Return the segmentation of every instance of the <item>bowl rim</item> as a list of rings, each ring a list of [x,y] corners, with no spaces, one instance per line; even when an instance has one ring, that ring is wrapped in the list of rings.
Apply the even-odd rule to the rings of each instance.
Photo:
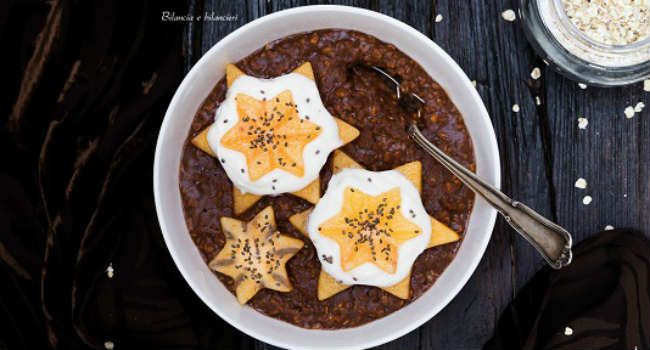
[[[398,19],[367,9],[341,5],[311,5],[282,10],[256,19],[234,30],[212,46],[192,67],[175,92],[170,102],[159,131],[154,158],[153,181],[154,198],[158,219],[165,243],[176,266],[187,283],[197,296],[214,312],[221,318],[240,331],[254,338],[269,344],[285,348],[296,348],[296,346],[279,338],[270,338],[235,320],[226,313],[214,307],[189,275],[193,274],[185,266],[170,238],[174,233],[169,231],[164,222],[164,214],[161,203],[160,190],[161,160],[163,156],[161,150],[165,135],[170,123],[173,107],[182,97],[182,93],[199,73],[198,67],[223,46],[237,38],[239,34],[253,27],[260,26],[279,17],[321,10],[345,11],[349,14],[368,16],[391,24],[400,28],[428,45],[428,49],[435,51],[464,83],[465,87],[469,89],[471,98],[478,108],[482,119],[492,126],[487,110],[480,96],[465,73],[450,56],[427,36]],[[478,248],[466,271],[438,307],[430,309],[428,313],[416,321],[406,324],[397,331],[373,338],[354,346],[365,348],[377,346],[398,338],[423,325],[449,304],[457,295],[474,273],[490,241],[496,218],[496,210],[490,208],[487,214],[487,232],[478,244]],[[501,184],[501,174],[500,157],[493,126],[487,130],[487,145],[493,158],[488,170],[493,172],[487,175],[493,178],[492,185],[499,189]],[[478,197],[475,197],[474,205],[469,218],[475,213]],[[328,331],[340,331],[357,328],[353,327]],[[299,328],[316,332],[325,330]],[[284,322],[291,326],[299,327],[292,323]]]

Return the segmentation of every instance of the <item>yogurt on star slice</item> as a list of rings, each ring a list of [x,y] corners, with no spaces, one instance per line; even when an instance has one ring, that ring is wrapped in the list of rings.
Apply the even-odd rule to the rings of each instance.
[[[339,136],[337,122],[322,104],[316,82],[298,73],[291,73],[276,78],[262,79],[249,76],[241,76],[234,81],[228,90],[225,99],[216,112],[215,120],[207,135],[208,142],[230,179],[241,192],[259,195],[274,195],[301,190],[316,179],[329,154],[343,143]],[[240,144],[233,145],[233,137],[240,135]],[[299,129],[308,124],[311,128]],[[248,152],[259,151],[252,156]],[[277,111],[284,108],[284,114]]]
[[[359,284],[383,287],[395,285],[408,276],[416,259],[426,248],[430,238],[431,220],[422,203],[418,190],[405,176],[394,170],[376,172],[360,169],[345,169],[332,176],[325,194],[315,207],[308,219],[307,231],[316,249],[324,271],[337,280],[345,284]]]

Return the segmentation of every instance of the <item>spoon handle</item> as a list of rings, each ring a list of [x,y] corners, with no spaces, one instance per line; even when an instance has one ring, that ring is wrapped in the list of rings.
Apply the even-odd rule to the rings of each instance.
[[[503,193],[485,182],[473,173],[455,161],[426,139],[414,123],[408,130],[409,136],[430,155],[443,165],[467,186],[483,198],[503,215],[506,221],[532,245],[538,250],[551,267],[559,269],[571,263],[572,257],[571,247],[572,243],[572,238],[569,232],[560,226],[545,218],[533,210],[518,201],[514,201]]]

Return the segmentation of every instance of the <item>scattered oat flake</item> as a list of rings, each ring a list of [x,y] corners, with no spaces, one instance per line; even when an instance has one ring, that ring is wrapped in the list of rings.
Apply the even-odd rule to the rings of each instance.
[[[537,106],[540,106],[542,104],[541,99],[539,96],[535,96],[535,102]]]
[[[588,195],[582,198],[584,199],[582,201],[584,205],[589,205],[592,201],[592,197]]]
[[[578,128],[581,129],[586,129],[588,125],[588,120],[585,118],[582,117],[578,118]]]
[[[472,80],[472,84],[475,88],[477,85],[477,84],[476,80]]]
[[[520,108],[518,104],[514,104],[512,107],[512,111],[516,113],[518,113],[520,110]]]
[[[634,110],[637,114],[638,113],[642,111],[645,106],[646,105],[642,102],[639,102],[635,105]]]
[[[578,83],[579,88],[584,90],[585,89],[588,87],[586,84],[582,83]]]
[[[604,230],[612,230],[615,228],[611,225],[606,225],[604,228]]]
[[[635,111],[633,107],[631,106],[629,106],[625,108],[624,113],[626,117],[627,118],[629,119],[634,117],[635,113]]]
[[[514,21],[516,19],[516,15],[514,11],[512,9],[508,9],[504,11],[503,10],[502,15],[503,19],[510,22]]]
[[[106,341],[104,344],[104,348],[108,350],[110,350],[114,349],[114,343],[111,341]]]
[[[578,178],[575,183],[575,187],[581,189],[585,189],[587,187],[587,183],[585,179],[583,178]]]
[[[443,20],[443,16],[440,14],[438,14],[435,18],[435,22],[438,23],[442,21]]]
[[[574,333],[573,332],[572,328],[568,327],[565,327],[564,333],[566,336],[570,336]]]
[[[643,90],[647,92],[650,92],[650,79],[645,79],[643,82]]]
[[[530,77],[531,76],[532,79],[536,80],[540,78],[541,76],[541,72],[540,68],[536,67],[531,71]]]
[[[111,262],[109,264],[105,271],[109,279],[114,277],[114,269]]]

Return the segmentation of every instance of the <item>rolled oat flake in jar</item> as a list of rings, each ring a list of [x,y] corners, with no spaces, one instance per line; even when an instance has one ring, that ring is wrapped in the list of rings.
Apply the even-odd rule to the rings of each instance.
[[[609,86],[625,85],[647,78],[650,74],[650,0],[521,0],[520,14],[525,31],[531,43],[552,67],[569,78],[588,85]]]

